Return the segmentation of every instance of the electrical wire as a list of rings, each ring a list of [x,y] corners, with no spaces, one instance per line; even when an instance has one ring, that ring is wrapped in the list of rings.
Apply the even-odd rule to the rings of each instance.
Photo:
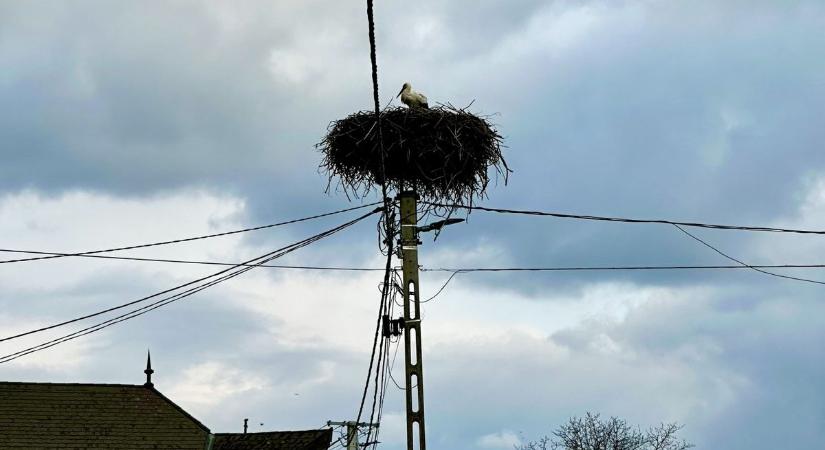
[[[305,239],[252,259],[234,267],[220,271],[154,294],[132,301],[72,319],[20,333],[0,339],[0,343],[59,327],[128,307],[196,284],[217,277],[219,277],[200,286],[194,286],[187,290],[155,302],[126,314],[110,319],[106,323],[122,318],[141,310],[152,310],[157,305],[163,306],[168,302],[174,301],[186,297],[225,280],[241,274],[256,267],[255,262],[264,263],[280,257],[347,228],[384,209],[380,207],[355,219],[333,228]],[[84,332],[101,325],[99,324],[82,330],[76,333]],[[0,357],[0,359],[5,358],[10,355]]]
[[[378,353],[378,360],[376,366],[374,388],[371,411],[366,439],[365,440],[365,445],[369,445],[372,434],[373,422],[375,419],[376,409],[380,409],[379,402],[379,390],[383,384],[382,374],[386,364],[384,344],[387,340],[381,336]]]
[[[378,342],[382,316],[388,294],[391,269],[393,233],[391,232],[390,205],[386,183],[383,138],[382,128],[380,122],[380,106],[378,84],[378,80],[373,1],[367,0],[368,38],[369,36],[372,85],[375,116],[379,139],[379,152],[381,159],[381,184],[382,196],[385,206],[385,212],[383,216],[384,226],[386,233],[383,242],[379,228],[379,249],[383,250],[383,245],[386,245],[386,262],[381,297],[369,365],[367,373],[367,378],[358,411],[356,423],[360,421],[365,403],[376,353],[376,346]],[[379,352],[379,359],[376,370],[380,369],[381,357]],[[375,395],[374,395],[371,419],[375,408]],[[373,424],[370,422],[367,440],[369,440],[369,432]],[[377,391],[378,376],[375,381]],[[351,444],[348,439],[347,445]]]
[[[427,299],[419,302],[422,303],[426,303],[436,298],[436,297],[442,293],[442,292],[457,274],[464,272],[461,270],[455,270],[449,277],[435,294]]]
[[[763,264],[744,266],[738,265],[687,265],[639,266],[570,266],[548,267],[515,267],[471,268],[434,268],[420,267],[421,272],[496,272],[519,271],[623,271],[642,270],[690,270],[713,269],[747,269],[751,268],[776,269],[802,269],[825,268],[825,264],[777,264],[767,265]],[[246,265],[242,263],[158,258],[131,257],[104,255],[80,255],[41,251],[0,249],[0,252],[6,252],[32,254],[59,255],[116,260],[150,262],[233,267]],[[254,265],[250,266],[266,268],[323,271],[360,271],[369,272],[384,271],[384,268],[370,267],[326,266],[294,265],[278,265],[266,264]]]
[[[260,226],[225,232],[199,236],[137,245],[123,246],[115,248],[72,253],[59,253],[46,256],[8,260],[0,260],[0,264],[23,262],[58,258],[70,256],[81,256],[142,248],[173,244],[242,233],[302,222],[330,216],[378,205],[383,202],[374,202],[372,203],[325,213],[315,215],[307,217]]]
[[[235,277],[250,270],[255,267],[244,267],[233,273],[229,274],[200,286],[193,287],[185,291],[136,309],[126,313],[64,336],[0,357],[0,363],[4,363],[35,352],[40,351],[83,336],[96,332],[113,325],[139,316],[158,308],[187,297],[228,279]],[[330,234],[324,236],[317,235],[307,239],[289,249],[277,255],[267,257],[264,261],[274,259],[310,244]]]
[[[213,278],[231,271],[242,266],[249,268],[255,268],[254,262],[275,255],[279,257],[296,249],[306,245],[305,243],[320,239],[350,226],[367,217],[378,212],[382,208],[378,208],[372,212],[364,215],[354,220],[301,241],[281,248],[261,256],[249,260],[229,268],[165,290],[145,297],[97,312],[59,323],[4,338],[0,338],[0,342],[6,341],[43,331],[55,328],[124,308],[198,283]]]
[[[91,258],[145,262],[154,262],[199,265],[222,266],[244,266],[244,263],[235,263],[193,260],[154,258],[132,257],[104,255],[73,254],[30,250],[22,250],[0,249],[0,252],[66,256],[73,256]],[[275,265],[261,264],[252,266],[256,267],[286,269],[313,270],[342,271],[383,271],[383,268],[339,267],[341,266],[317,266],[295,265]]]
[[[378,417],[377,421],[380,425],[383,412],[384,401],[389,381],[387,374],[392,368],[388,365],[389,357],[389,348],[392,341],[392,335],[390,332],[386,338],[384,361],[384,370],[382,373],[382,390],[380,399]],[[394,309],[394,302],[388,302],[389,312],[388,311],[389,317],[393,317]],[[376,432],[375,440],[377,441],[380,430],[380,427]]]
[[[97,331],[144,314],[150,311],[186,297],[250,270],[255,267],[244,267],[234,272],[200,286],[193,287],[188,290],[150,304],[67,335],[0,357],[0,363],[4,363],[37,351],[43,350]],[[343,229],[368,216],[368,214],[354,221],[317,235],[313,236],[293,245],[289,249],[272,256],[267,256],[263,261],[271,260],[303,247]]]
[[[385,337],[382,332],[382,338],[381,345],[379,349],[379,367],[376,371],[376,380],[372,411],[369,423],[373,423],[376,406],[376,395],[377,397],[377,415],[375,431],[372,440],[373,450],[377,447],[379,435],[381,430],[380,426],[383,413],[384,402],[387,388],[389,381],[387,376],[389,355],[389,348],[391,341],[391,334],[387,333]],[[385,300],[385,304],[386,312],[388,317],[393,317],[394,309],[394,300],[389,296],[396,297],[397,291],[391,288]],[[365,446],[370,446],[371,427],[367,434]],[[395,270],[392,274],[395,275]]]
[[[396,342],[396,346],[394,352],[394,353],[391,364],[390,365],[389,376],[391,380],[399,390],[406,390],[405,388],[399,385],[395,379],[392,374],[392,369],[394,366],[400,344],[400,339]]]
[[[372,349],[366,380],[356,420],[356,423],[360,422],[370,383],[372,370],[376,353],[376,347],[378,343],[381,324],[385,304],[389,294],[389,286],[392,269],[391,263],[393,254],[392,249],[392,239],[387,242],[388,248],[387,257],[378,316],[377,317]],[[369,439],[375,407],[375,402],[376,394],[374,394],[369,429],[367,436],[367,442]],[[377,364],[376,373],[377,374],[381,364],[380,351]],[[376,374],[376,389],[379,381]],[[388,219],[384,218],[386,223],[391,223]],[[383,347],[383,339],[381,339],[381,344]]]
[[[157,301],[123,314],[91,326],[46,342],[0,357],[0,363],[4,363],[18,358],[34,352],[43,350],[80,337],[96,332],[113,325],[131,319],[168,304],[182,299],[201,291],[214,285],[238,275],[238,274],[227,275],[218,279],[197,287],[191,288],[185,291]]]
[[[456,275],[463,273],[478,272],[539,272],[562,271],[597,271],[662,270],[695,269],[750,269],[764,274],[787,279],[818,284],[825,284],[825,282],[775,273],[764,270],[762,268],[825,268],[825,265],[818,264],[810,265],[750,265],[743,262],[726,254],[678,226],[679,230],[725,257],[740,264],[736,266],[727,265],[723,266],[629,266],[607,267],[580,267],[526,268],[479,268],[449,269],[445,268],[433,269],[420,268],[421,271],[440,272],[453,272],[434,295],[419,303],[427,303],[439,296]]]
[[[765,269],[818,269],[825,268],[825,264],[756,264],[743,266],[744,265],[692,265],[632,266],[569,266],[547,267],[502,267],[480,268],[434,268],[420,267],[421,272],[509,272],[522,271],[531,272],[574,271],[641,271],[676,270],[748,269],[756,268]],[[240,266],[248,266],[266,268],[323,271],[361,271],[366,272],[385,271],[383,268],[328,266],[254,264],[193,260],[113,256],[107,255],[82,255],[30,250],[18,250],[0,249],[0,252],[7,252],[31,254],[60,255],[104,259],[146,262],[152,262],[233,267]],[[425,299],[422,303],[429,301]]]
[[[760,273],[776,277],[797,281],[823,285],[825,285],[825,282],[810,279],[791,276],[776,273],[764,270],[755,266],[750,265],[723,252],[702,239],[687,231],[678,225],[674,224],[675,227],[688,236],[722,256],[730,260],[738,263],[743,267],[751,269]]]
[[[383,280],[381,284],[381,294],[379,308],[373,340],[372,350],[363,392],[356,419],[356,423],[360,422],[366,400],[367,395],[372,377],[372,371],[374,364],[376,367],[375,388],[372,405],[370,419],[371,424],[374,417],[379,379],[378,375],[381,365],[381,351],[379,348],[377,364],[376,361],[376,348],[379,343],[379,334],[385,305],[389,295],[390,283],[390,279],[393,273],[392,267],[393,247],[393,241],[391,238],[386,240],[387,249],[386,254],[386,261]],[[385,210],[382,219],[387,229],[386,236],[394,236],[393,225],[394,212],[391,209],[389,213]],[[372,425],[370,425],[369,430],[367,434],[367,441],[369,441]],[[383,349],[383,338],[379,344]],[[347,447],[350,443],[348,438]]]
[[[825,265],[750,265],[743,262],[726,254],[678,226],[674,225],[679,230],[723,256],[740,264],[736,266],[638,266],[600,267],[565,267],[543,268],[486,268],[464,269],[449,269],[445,268],[433,269],[420,268],[421,271],[440,272],[453,272],[433,296],[419,302],[426,303],[431,301],[440,295],[455,276],[461,273],[480,272],[540,272],[563,271],[583,271],[660,270],[695,269],[750,269],[764,274],[787,279],[818,284],[825,284],[825,282],[775,273],[762,268],[825,268]]]
[[[726,225],[694,222],[682,222],[663,219],[643,219],[603,216],[569,214],[565,213],[497,208],[454,204],[445,204],[429,202],[422,202],[435,207],[461,209],[508,214],[543,216],[571,219],[612,222],[657,224],[678,225],[686,227],[693,227],[726,230],[784,233],[806,234],[825,235],[825,230],[814,230],[755,226]]]
[[[533,267],[501,267],[479,268],[419,268],[423,272],[459,272],[463,273],[482,272],[556,272],[579,271],[635,271],[678,270],[713,270],[762,268],[777,269],[804,269],[825,268],[825,264],[778,264],[774,265],[675,265],[651,266],[589,266]]]
[[[403,309],[403,304],[398,297],[403,297],[403,280],[401,276],[396,269],[393,272],[393,295],[392,300],[394,304]]]
[[[370,54],[372,85],[375,119],[375,124],[378,130],[379,144],[379,152],[381,160],[381,189],[385,212],[382,217],[386,236],[383,242],[379,231],[379,249],[383,252],[384,248],[381,244],[386,245],[386,259],[381,298],[369,366],[366,380],[357,416],[356,423],[360,421],[369,387],[372,368],[376,352],[376,347],[386,300],[389,294],[389,283],[392,271],[393,241],[394,236],[393,227],[394,214],[391,214],[390,201],[386,181],[385,154],[381,121],[375,31],[373,0],[367,0],[367,9],[368,35],[370,46]],[[368,443],[372,428],[372,422],[370,422],[366,440]],[[374,395],[371,416],[371,421],[375,410],[375,393]],[[379,352],[378,368],[381,364],[381,356]],[[379,381],[376,375],[376,387]],[[383,338],[380,344],[383,345]],[[348,447],[350,443],[348,439]]]
[[[387,377],[387,363],[389,355],[389,348],[390,340],[388,336],[385,340],[386,344],[384,347],[384,352],[383,361],[384,359],[383,369],[381,373],[381,390],[379,396],[378,411],[376,423],[380,424],[382,420],[384,406],[384,402],[388,383],[389,381]],[[381,430],[380,426],[377,426],[374,433],[372,444],[374,450],[380,442],[379,438]],[[365,444],[369,445],[369,433]]]

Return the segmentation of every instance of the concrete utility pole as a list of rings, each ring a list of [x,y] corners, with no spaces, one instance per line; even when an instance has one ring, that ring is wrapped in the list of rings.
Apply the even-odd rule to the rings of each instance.
[[[417,249],[418,244],[417,209],[417,195],[413,190],[400,193],[401,257],[403,270],[404,323],[405,337],[406,397],[407,435],[407,450],[426,450],[423,387],[423,378],[419,292],[419,271]]]
[[[358,450],[359,446],[358,437],[358,428],[357,424],[353,423],[347,423],[347,450]]]
[[[327,426],[347,426],[347,450],[359,450],[358,433],[358,429],[361,427],[378,427],[379,425],[374,423],[370,423],[349,421],[327,421]]]

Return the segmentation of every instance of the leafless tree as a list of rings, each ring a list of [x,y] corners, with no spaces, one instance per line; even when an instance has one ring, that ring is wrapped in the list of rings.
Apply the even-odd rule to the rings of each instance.
[[[682,427],[675,423],[662,424],[644,431],[639,428],[628,425],[626,421],[615,417],[602,420],[599,414],[587,413],[583,418],[573,417],[566,423],[553,432],[553,437],[546,436],[536,441],[516,446],[516,450],[685,450],[694,446],[680,439],[676,435]]]

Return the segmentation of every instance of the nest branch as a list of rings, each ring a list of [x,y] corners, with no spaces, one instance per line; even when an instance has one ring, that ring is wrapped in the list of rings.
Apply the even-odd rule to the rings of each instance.
[[[320,167],[329,177],[327,192],[335,179],[348,196],[363,197],[379,187],[386,177],[387,186],[399,192],[409,188],[414,188],[423,201],[462,204],[472,204],[475,199],[484,198],[490,179],[488,169],[492,168],[496,176],[503,176],[506,185],[510,171],[501,153],[503,138],[488,121],[488,117],[480,117],[466,111],[469,106],[460,109],[448,104],[429,109],[411,108],[393,108],[381,112],[381,131],[383,135],[383,166],[375,116],[372,111],[362,111],[331,123],[323,140],[315,146],[324,154]]]

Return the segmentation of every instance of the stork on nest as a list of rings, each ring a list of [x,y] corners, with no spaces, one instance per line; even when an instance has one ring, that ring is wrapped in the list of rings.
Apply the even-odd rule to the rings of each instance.
[[[492,169],[496,176],[503,176],[505,185],[510,171],[501,153],[503,139],[486,117],[480,117],[448,104],[426,109],[426,97],[414,92],[406,82],[400,94],[410,108],[390,108],[380,113],[381,135],[380,140],[374,111],[360,111],[330,124],[326,135],[316,147],[324,154],[320,167],[329,177],[327,193],[335,180],[347,196],[362,197],[379,188],[385,180],[388,187],[399,192],[413,188],[424,202],[470,205],[476,199],[484,197],[491,177],[487,169]],[[424,105],[408,103],[412,94],[418,94],[424,100]]]
[[[420,93],[412,90],[412,86],[409,82],[404,83],[400,92],[396,97],[400,97],[401,101],[409,107],[412,108],[418,107],[423,108],[429,108],[428,103],[427,97]]]

